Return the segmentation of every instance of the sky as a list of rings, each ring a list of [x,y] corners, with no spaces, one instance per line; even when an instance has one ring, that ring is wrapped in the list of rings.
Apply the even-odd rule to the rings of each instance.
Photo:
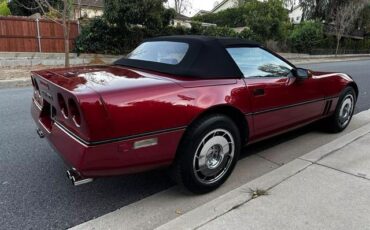
[[[192,8],[187,11],[189,12],[183,13],[188,16],[192,16],[195,14],[200,10],[209,10],[213,9],[214,6],[216,2],[220,2],[223,0],[188,0]],[[169,3],[172,4],[173,0],[169,0]]]

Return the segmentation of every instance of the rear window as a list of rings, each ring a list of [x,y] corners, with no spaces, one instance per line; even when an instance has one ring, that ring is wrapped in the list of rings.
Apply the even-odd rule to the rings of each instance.
[[[133,59],[137,60],[148,61],[166,64],[175,65],[179,64],[183,59],[189,48],[189,44],[180,42],[160,41],[155,41],[153,42],[144,42],[133,51],[126,57],[129,59]]]

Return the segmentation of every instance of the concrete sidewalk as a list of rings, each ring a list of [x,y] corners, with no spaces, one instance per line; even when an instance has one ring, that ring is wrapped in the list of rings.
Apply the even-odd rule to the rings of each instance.
[[[337,229],[370,229],[370,123],[329,143],[275,170],[205,204],[157,228],[161,230],[171,229]]]

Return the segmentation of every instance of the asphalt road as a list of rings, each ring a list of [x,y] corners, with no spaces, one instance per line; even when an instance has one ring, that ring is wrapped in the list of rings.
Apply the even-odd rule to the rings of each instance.
[[[337,72],[341,72],[346,73],[353,77],[358,85],[360,90],[359,97],[357,103],[355,112],[359,113],[358,112],[366,110],[370,108],[370,60],[366,60],[362,61],[352,61],[342,62],[326,63],[318,64],[300,65],[300,66],[314,70],[320,71]]]
[[[63,162],[47,143],[46,140],[40,140],[35,133],[35,126],[30,116],[30,100],[32,93],[32,88],[22,88],[18,89],[8,89],[0,90],[0,116],[1,120],[0,127],[0,229],[64,229],[100,216],[168,188],[173,185],[162,171],[126,176],[102,179],[79,187],[73,187],[65,176],[66,167]],[[316,70],[345,72],[349,74],[358,82],[360,89],[360,95],[357,106],[356,113],[370,108],[370,60],[368,61],[343,62],[302,65],[304,67]],[[277,141],[284,141],[285,137],[289,138],[295,136],[291,134],[265,142],[264,146],[271,146]],[[298,136],[310,131],[300,130]],[[257,146],[254,153],[258,152]]]

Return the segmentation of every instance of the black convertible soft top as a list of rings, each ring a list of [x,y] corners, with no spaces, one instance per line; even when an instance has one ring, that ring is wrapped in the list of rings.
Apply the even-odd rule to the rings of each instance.
[[[188,43],[189,47],[187,53],[179,64],[175,65],[166,64],[155,62],[139,60],[123,58],[118,60],[113,64],[160,72],[163,73],[189,77],[209,79],[222,78],[242,78],[243,75],[238,67],[225,48],[232,47],[261,47],[258,43],[236,38],[225,38],[201,36],[167,36],[165,37],[159,37],[145,40],[144,42],[157,41],[167,41]]]

